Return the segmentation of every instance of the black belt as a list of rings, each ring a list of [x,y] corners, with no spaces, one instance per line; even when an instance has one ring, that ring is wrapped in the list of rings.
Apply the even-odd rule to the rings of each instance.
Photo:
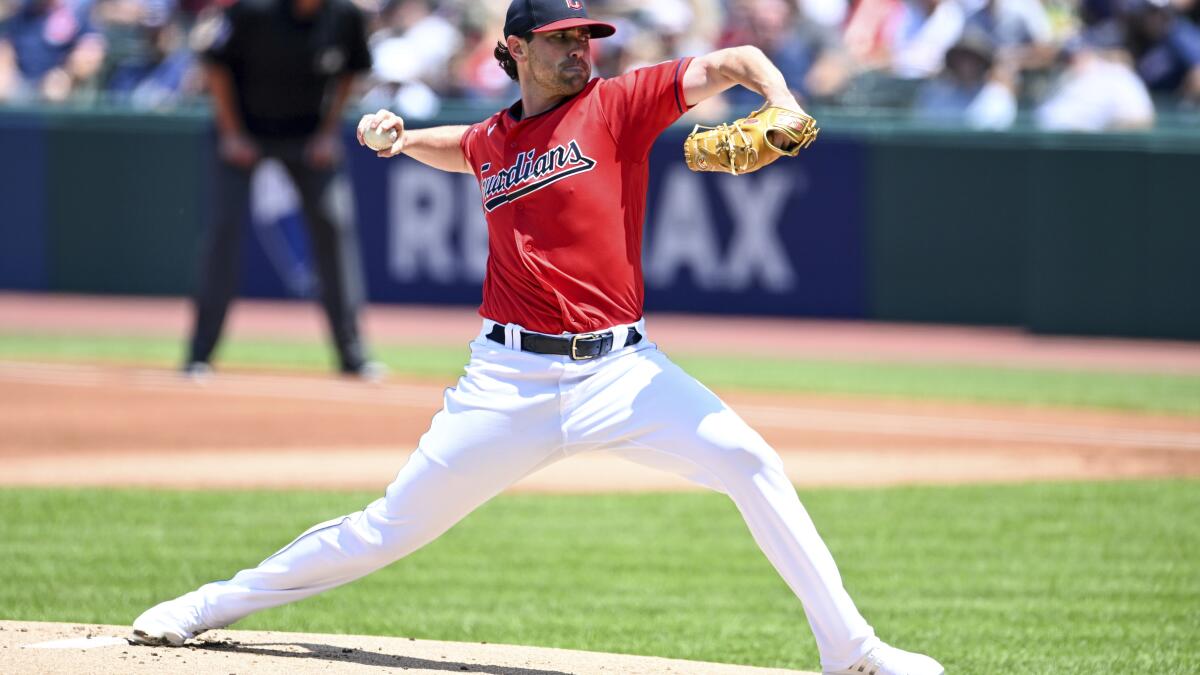
[[[535,353],[568,356],[573,360],[579,361],[595,359],[609,353],[613,348],[614,335],[612,331],[578,334],[560,337],[521,331],[521,350]],[[500,344],[505,344],[505,326],[497,323],[485,337]],[[629,327],[623,348],[640,342],[643,336],[634,328]]]

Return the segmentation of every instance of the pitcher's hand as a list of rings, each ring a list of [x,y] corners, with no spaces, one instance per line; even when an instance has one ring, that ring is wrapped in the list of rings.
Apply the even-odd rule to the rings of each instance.
[[[356,129],[356,135],[360,144],[377,151],[377,156],[384,158],[394,157],[402,152],[405,140],[403,119],[397,115],[385,109],[381,109],[377,113],[364,115]],[[390,135],[393,130],[396,134],[395,140],[390,139]]]

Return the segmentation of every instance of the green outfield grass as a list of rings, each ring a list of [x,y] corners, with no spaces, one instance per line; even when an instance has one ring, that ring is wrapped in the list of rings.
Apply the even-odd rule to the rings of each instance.
[[[1155,482],[803,490],[801,495],[838,560],[848,587],[881,636],[905,647],[934,653],[954,674],[1195,673],[1200,659],[1200,482]],[[451,640],[527,644],[808,669],[817,668],[816,650],[797,602],[758,551],[731,503],[721,495],[688,493],[608,496],[503,495],[418,553],[364,580],[298,604],[261,613],[238,624],[239,628],[395,635]],[[291,492],[203,492],[0,489],[0,618],[126,624],[146,606],[255,563],[311,524],[361,508],[374,494]]]
[[[1200,376],[1183,375],[1027,369],[934,363],[922,364],[873,363],[671,354],[675,360],[700,380],[715,388],[860,395],[1113,409],[1200,415]],[[98,362],[109,361],[173,367],[181,360],[181,341],[163,337],[127,337],[0,334],[0,359],[41,359]],[[331,351],[322,343],[303,342],[235,340],[224,345],[220,360],[223,366],[323,370],[331,368]],[[398,374],[452,379],[461,373],[468,352],[465,343],[448,347],[378,346],[376,354]]]

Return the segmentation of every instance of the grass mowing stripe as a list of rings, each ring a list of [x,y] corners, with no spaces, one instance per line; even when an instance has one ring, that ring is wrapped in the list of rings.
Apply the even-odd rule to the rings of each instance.
[[[868,363],[825,361],[775,361],[767,359],[693,357],[684,355],[675,360],[691,374],[707,384],[748,389],[884,396],[893,397],[1114,409],[1200,415],[1200,376],[1082,371],[1062,371],[952,364]]]
[[[834,394],[847,394],[1091,408],[1106,408],[1200,416],[1200,376],[1026,369],[967,365],[871,363],[687,355],[671,354],[675,361],[706,384],[718,388]],[[181,361],[182,342],[162,337],[73,336],[0,334],[0,358],[136,362],[171,368]],[[222,347],[221,363],[244,366],[314,369],[332,369],[332,353],[325,345],[307,342],[231,340]],[[376,354],[398,374],[450,378],[459,376],[468,354],[465,344],[441,347],[379,346]]]
[[[0,334],[0,359],[138,363],[156,367],[179,367],[185,357],[183,340],[157,336],[82,336]],[[302,341],[234,339],[223,341],[216,357],[222,365],[230,366],[317,370],[329,371],[335,368],[336,360],[333,351],[326,344]],[[455,378],[461,373],[469,353],[466,340],[459,346],[375,346],[375,356],[387,363],[398,374]]]
[[[879,633],[896,644],[933,653],[954,673],[1191,673],[1200,656],[1195,637],[1200,631],[1200,484],[1193,481],[1134,482],[804,491],[802,497],[838,560],[848,588]],[[239,628],[403,635],[438,639],[529,644],[810,669],[817,663],[814,645],[797,602],[755,547],[731,502],[713,493],[593,496],[504,495],[482,508],[437,541],[395,565],[328,594],[250,617]],[[146,606],[256,562],[312,524],[359,508],[375,494],[288,492],[194,492],[0,489],[0,568],[6,571],[0,590],[0,616],[13,619],[127,623]]]

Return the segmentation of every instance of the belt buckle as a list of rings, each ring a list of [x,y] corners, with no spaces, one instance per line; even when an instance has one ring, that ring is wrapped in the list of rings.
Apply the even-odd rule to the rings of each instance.
[[[572,360],[576,361],[591,360],[599,357],[602,354],[598,353],[593,355],[579,355],[577,349],[577,344],[580,339],[602,339],[603,335],[599,333],[588,333],[584,334],[577,334],[571,337],[570,356]]]

